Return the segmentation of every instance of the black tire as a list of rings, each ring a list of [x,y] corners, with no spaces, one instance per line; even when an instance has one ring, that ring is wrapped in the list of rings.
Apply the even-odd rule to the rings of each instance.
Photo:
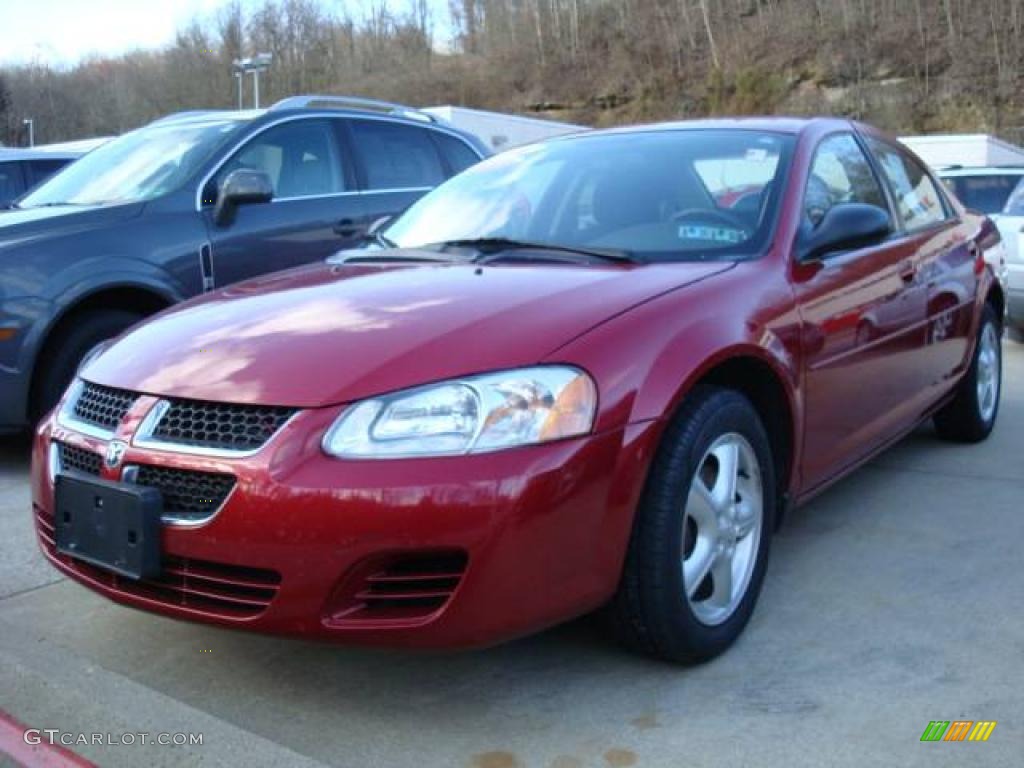
[[[934,415],[934,422],[938,435],[944,439],[958,442],[975,443],[986,439],[992,431],[998,414],[1001,391],[1001,374],[1002,370],[1001,325],[995,311],[991,305],[986,305],[983,309],[971,365],[959,384],[953,400]],[[982,404],[979,387],[980,361],[983,351],[983,340],[989,328],[995,336],[995,359],[997,366],[995,381],[994,406],[987,415]]]
[[[776,516],[777,494],[771,445],[759,415],[748,399],[736,391],[715,387],[701,387],[692,393],[668,426],[652,466],[636,516],[621,583],[608,611],[614,633],[628,648],[673,662],[694,663],[707,660],[723,652],[738,638],[752,614],[764,577]],[[687,597],[683,574],[684,528],[691,483],[716,439],[734,433],[741,435],[753,451],[761,476],[762,514],[757,544],[749,549],[756,553],[746,590],[735,609],[720,623],[710,625],[701,621]]]
[[[30,412],[31,422],[36,423],[54,407],[71,382],[83,357],[98,344],[119,334],[143,318],[140,314],[122,310],[93,310],[76,315],[63,325],[47,343],[38,364]]]

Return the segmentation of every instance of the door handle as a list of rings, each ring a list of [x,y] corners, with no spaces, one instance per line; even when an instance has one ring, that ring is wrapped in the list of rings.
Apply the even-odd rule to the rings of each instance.
[[[898,272],[900,279],[905,283],[913,282],[917,273],[917,268],[914,262],[908,259],[904,261],[899,265]]]
[[[334,225],[333,230],[336,234],[342,237],[349,238],[354,237],[362,232],[364,228],[353,219],[346,218],[339,221]]]

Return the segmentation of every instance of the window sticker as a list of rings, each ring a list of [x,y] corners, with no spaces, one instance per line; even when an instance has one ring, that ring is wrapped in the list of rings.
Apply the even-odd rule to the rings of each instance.
[[[701,225],[679,225],[678,236],[680,240],[698,240],[731,244],[738,244],[744,241],[746,235],[741,231],[736,229]]]

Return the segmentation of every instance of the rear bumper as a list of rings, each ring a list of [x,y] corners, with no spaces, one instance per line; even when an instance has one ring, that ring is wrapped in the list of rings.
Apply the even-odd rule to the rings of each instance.
[[[52,543],[53,493],[47,465],[51,438],[102,453],[102,441],[67,431],[49,421],[38,430],[33,452],[33,503],[40,544],[46,556],[62,573],[117,602],[179,618],[334,641],[426,647],[462,647],[488,645],[541,629],[600,606],[616,589],[656,424],[646,424],[581,439],[487,455],[423,460],[343,462],[325,456],[318,445],[336,409],[300,413],[257,455],[243,460],[220,460],[128,448],[124,463],[147,463],[235,474],[238,482],[218,513],[207,522],[190,527],[164,526],[162,547],[168,579],[153,583],[131,582],[56,553]],[[404,592],[423,588],[430,598],[410,607],[364,598],[396,561],[403,578],[383,585]],[[444,561],[446,573],[427,572],[408,579],[408,561],[425,562],[434,556]]]

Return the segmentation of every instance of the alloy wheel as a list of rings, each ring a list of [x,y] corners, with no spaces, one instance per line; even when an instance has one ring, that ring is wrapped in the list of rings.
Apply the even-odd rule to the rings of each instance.
[[[749,587],[762,536],[764,505],[762,477],[756,455],[748,439],[737,433],[728,433],[716,439],[703,456],[691,481],[683,524],[683,585],[690,608],[701,623],[711,626],[721,624],[733,614]]]

